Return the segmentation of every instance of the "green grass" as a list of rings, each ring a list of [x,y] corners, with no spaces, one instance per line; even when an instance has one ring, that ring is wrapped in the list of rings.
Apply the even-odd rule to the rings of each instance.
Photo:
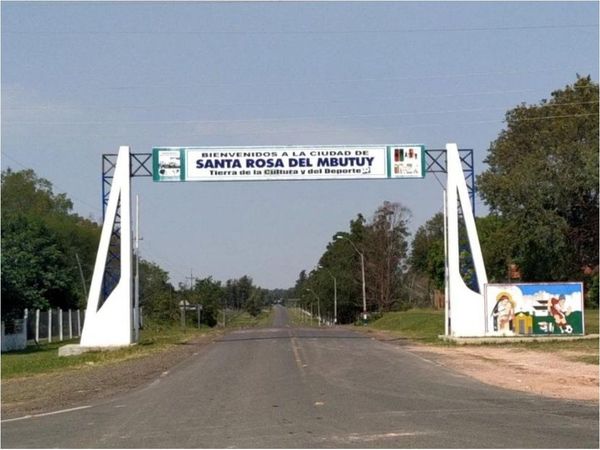
[[[586,334],[599,334],[599,310],[597,309],[593,310],[589,309],[584,311],[584,316],[585,330]]]
[[[78,356],[58,357],[58,350],[62,345],[79,343],[77,340],[58,342],[36,346],[29,346],[26,350],[4,353],[0,356],[2,380],[18,377],[35,375],[85,367],[111,364],[130,359],[141,357],[164,350],[171,346],[185,342],[195,337],[217,331],[217,328],[211,329],[207,327],[197,328],[193,326],[182,327],[178,324],[160,324],[153,322],[147,322],[144,328],[140,333],[140,339],[137,345],[112,351],[90,352]],[[245,312],[231,313],[227,319],[226,328],[266,327],[271,325],[273,318],[273,309],[263,310],[259,316],[253,317]]]
[[[436,336],[444,334],[444,311],[437,311],[429,309],[415,309],[410,311],[386,313],[383,317],[369,324],[368,329],[382,330],[389,331],[398,336],[426,343],[441,345],[449,345],[439,340]],[[599,359],[598,340],[594,339],[568,340],[560,342],[555,341],[549,342],[521,342],[494,344],[477,344],[475,345],[498,346],[508,348],[549,352],[554,352],[558,350],[571,353],[566,355],[567,359],[598,365]],[[585,334],[598,334],[598,310],[585,310]]]
[[[376,320],[369,324],[369,327],[379,330],[384,330],[397,332],[406,337],[420,340],[435,341],[438,335],[444,334],[444,310],[420,309],[414,309],[402,312],[393,312],[384,314],[381,318]],[[586,334],[597,334],[599,327],[599,314],[598,310],[585,310],[585,326]]]
[[[288,317],[289,321],[292,326],[307,327],[311,327],[311,321],[310,317],[303,313],[302,313],[300,308],[288,308]],[[317,326],[317,320],[313,318],[312,325]]]
[[[593,365],[598,366],[600,361],[599,355],[597,354],[595,355],[583,355],[574,357],[570,357],[569,359],[575,361]]]
[[[430,309],[415,309],[403,312],[393,312],[384,314],[382,317],[369,324],[369,328],[380,330],[392,331],[404,337],[419,341],[430,342],[434,342],[438,341],[438,335],[444,334],[444,311],[438,311]]]
[[[271,308],[267,310],[262,310],[259,315],[255,317],[244,311],[231,312],[227,315],[226,322],[226,328],[237,328],[260,327],[267,327],[271,325],[273,318],[274,310]]]
[[[75,340],[58,342],[36,346],[29,346],[26,350],[4,353],[1,356],[2,379],[8,379],[16,377],[34,375],[84,367],[109,364],[134,358],[142,357],[155,352],[161,351],[170,346],[187,341],[195,337],[208,332],[207,328],[198,329],[194,328],[187,328],[183,329],[178,326],[162,326],[150,324],[140,331],[140,340],[138,345],[111,351],[85,353],[81,355],[68,357],[58,357],[58,347],[79,342]]]

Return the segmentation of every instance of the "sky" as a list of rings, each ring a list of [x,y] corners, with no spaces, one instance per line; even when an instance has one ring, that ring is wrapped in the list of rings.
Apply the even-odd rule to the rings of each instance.
[[[101,221],[101,157],[117,151],[120,145],[130,145],[133,152],[148,153],[153,147],[206,146],[422,144],[431,149],[444,148],[449,141],[473,150],[477,174],[486,169],[484,162],[489,146],[504,128],[504,113],[522,103],[535,104],[576,79],[576,74],[589,75],[598,82],[598,2],[255,2],[232,3],[183,2],[1,2],[1,170],[30,168],[74,201],[74,212]],[[140,198],[141,256],[167,269],[175,285],[190,276],[223,280],[247,275],[264,288],[292,287],[301,270],[314,268],[332,237],[360,213],[369,218],[384,201],[399,202],[411,211],[411,233],[442,209],[444,176],[429,176],[422,180],[394,180],[154,183],[148,178],[133,178],[131,191]],[[486,214],[486,206],[477,198],[476,214]]]

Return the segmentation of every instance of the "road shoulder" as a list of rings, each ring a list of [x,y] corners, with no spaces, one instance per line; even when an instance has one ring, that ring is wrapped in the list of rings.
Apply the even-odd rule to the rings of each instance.
[[[401,339],[393,332],[368,330],[368,335],[380,341],[393,345],[402,345],[403,349],[435,361],[439,364],[488,384],[500,387],[554,398],[599,403],[599,371],[597,365],[571,360],[576,355],[568,351],[547,352],[528,349],[486,345],[449,346],[445,345],[424,345],[405,339]]]
[[[159,352],[137,358],[99,366],[92,365],[82,368],[64,370],[52,373],[2,380],[2,393],[1,412],[3,420],[30,414],[36,414],[78,406],[82,404],[104,400],[117,394],[144,386],[158,378],[164,372],[183,362],[191,356],[207,349],[214,340],[219,338],[221,334],[216,333],[199,337],[184,343],[173,345]]]

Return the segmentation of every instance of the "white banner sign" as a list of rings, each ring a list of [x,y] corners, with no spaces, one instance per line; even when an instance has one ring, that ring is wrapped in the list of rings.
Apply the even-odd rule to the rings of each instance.
[[[354,179],[416,178],[424,178],[425,148],[421,145],[384,145],[380,146],[292,146],[270,147],[217,147],[153,148],[153,181],[236,181],[281,180]]]

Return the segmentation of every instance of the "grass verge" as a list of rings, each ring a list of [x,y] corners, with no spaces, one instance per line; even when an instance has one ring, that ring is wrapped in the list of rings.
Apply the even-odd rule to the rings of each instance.
[[[274,310],[271,308],[267,310],[262,310],[260,314],[255,317],[244,311],[228,311],[226,319],[226,328],[231,328],[236,329],[240,328],[261,327],[267,327],[271,325],[273,321]]]
[[[444,311],[438,311],[430,309],[414,309],[406,311],[386,313],[380,318],[369,324],[368,328],[385,331],[391,331],[403,337],[415,340],[431,343],[438,342],[438,335],[444,334]]]
[[[41,344],[36,346],[30,346],[24,350],[1,354],[1,376],[3,380],[13,378],[55,372],[68,369],[117,363],[121,361],[142,357],[165,350],[171,346],[183,343],[200,336],[218,332],[217,328],[212,329],[205,327],[199,329],[192,326],[183,328],[177,324],[161,324],[149,322],[140,333],[140,340],[137,345],[110,351],[89,352],[78,356],[58,357],[58,348],[67,344],[76,344],[79,340],[74,340]],[[256,318],[245,312],[231,313],[227,319],[227,329],[234,328],[261,327],[269,326],[272,322],[273,309],[263,311]]]
[[[430,309],[414,309],[409,311],[388,313],[371,323],[367,328],[376,330],[389,331],[398,336],[429,344],[442,345],[457,345],[442,342],[436,337],[444,333],[444,311],[437,311]],[[473,344],[490,346],[547,352],[562,352],[567,359],[597,365],[599,364],[599,357],[598,340],[583,340],[539,342],[522,342],[491,344]],[[586,334],[598,334],[598,310],[586,310],[584,315]]]
[[[291,326],[308,327],[312,325],[317,326],[317,320],[313,318],[311,323],[311,318],[304,313],[302,311],[300,308],[291,308],[291,307],[287,309],[288,311],[288,319]]]
[[[176,345],[210,332],[208,328],[183,328],[173,325],[168,326],[164,325],[148,324],[140,333],[140,340],[137,345],[112,351],[91,352],[76,356],[66,357],[58,357],[58,348],[67,344],[77,344],[78,340],[63,341],[31,346],[21,351],[3,353],[1,357],[1,378],[4,379],[41,374],[82,367],[109,364],[140,357],[164,350],[170,346]]]
[[[584,323],[586,334],[599,334],[599,309],[593,310],[584,310],[584,319],[585,325]]]

